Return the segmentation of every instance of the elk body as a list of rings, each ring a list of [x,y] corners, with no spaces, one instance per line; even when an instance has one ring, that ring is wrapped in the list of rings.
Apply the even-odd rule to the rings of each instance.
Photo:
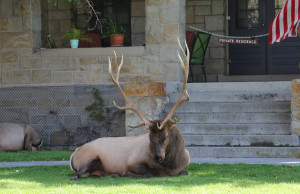
[[[29,125],[22,126],[18,124],[12,123],[0,123],[0,151],[17,151],[26,150],[31,151],[42,144],[42,139],[40,135]]]
[[[184,139],[176,125],[178,121],[171,118],[180,104],[190,99],[186,90],[186,86],[189,69],[189,51],[186,56],[178,39],[178,43],[185,60],[185,66],[178,52],[183,74],[183,88],[180,97],[165,119],[155,120],[149,120],[135,107],[126,96],[119,84],[119,75],[123,62],[123,56],[120,64],[118,68],[116,78],[112,77],[111,62],[109,57],[109,73],[115,85],[125,101],[125,107],[120,107],[113,103],[119,110],[131,110],[137,114],[141,119],[142,123],[130,127],[134,128],[144,126],[149,130],[149,133],[136,136],[124,137],[99,138],[80,147],[75,150],[70,159],[70,165],[75,174],[71,179],[78,180],[82,177],[95,176],[107,176],[111,175],[116,176],[145,177],[157,177],[168,176],[187,175],[185,168],[190,162],[190,157],[189,153],[185,148]],[[115,58],[116,61],[116,53]]]

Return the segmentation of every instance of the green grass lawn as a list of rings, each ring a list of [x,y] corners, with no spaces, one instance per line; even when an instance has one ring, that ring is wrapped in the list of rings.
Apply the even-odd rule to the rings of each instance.
[[[18,152],[0,152],[0,162],[4,162],[21,161],[51,161],[60,160],[58,161],[65,160],[69,160],[70,157],[72,153],[72,151],[35,151],[31,152],[25,151],[22,151]]]
[[[191,164],[187,169],[189,176],[141,179],[129,178],[113,178],[109,177],[101,178],[83,178],[79,181],[71,181],[70,179],[73,173],[68,166],[38,167],[26,167],[0,168],[0,193],[93,193],[273,193],[300,193],[300,167],[263,165],[253,165],[237,164],[233,165],[199,164]]]

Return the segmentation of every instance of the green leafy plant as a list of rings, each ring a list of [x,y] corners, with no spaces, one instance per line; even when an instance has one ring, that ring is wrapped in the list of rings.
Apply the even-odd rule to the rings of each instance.
[[[83,34],[80,30],[81,29],[77,29],[74,25],[72,25],[70,30],[64,32],[64,38],[69,40],[73,39],[77,39],[88,42],[92,42],[92,39],[89,37]]]
[[[125,34],[125,30],[123,26],[117,24],[117,22],[108,17],[106,17],[106,22],[104,24],[104,28],[105,32],[103,33],[102,38],[106,38],[110,36],[108,35],[115,34]]]
[[[103,115],[104,111],[104,102],[102,98],[98,89],[94,88],[93,89],[93,94],[94,102],[90,105],[85,108],[86,111],[90,112],[89,115],[89,117],[96,120],[101,122],[101,121],[105,120],[106,117]]]

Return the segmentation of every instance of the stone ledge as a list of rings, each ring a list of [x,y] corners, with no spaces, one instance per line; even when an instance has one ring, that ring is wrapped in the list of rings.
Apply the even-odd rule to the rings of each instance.
[[[65,56],[63,57],[70,56],[75,56],[73,57],[80,56],[113,56],[113,50],[115,50],[118,56],[124,55],[125,56],[143,56],[145,52],[145,47],[143,46],[139,46],[135,47],[115,47],[95,48],[75,48],[77,49],[67,48],[47,49],[41,49],[41,56],[47,56],[47,57],[51,56],[55,57],[60,56]]]

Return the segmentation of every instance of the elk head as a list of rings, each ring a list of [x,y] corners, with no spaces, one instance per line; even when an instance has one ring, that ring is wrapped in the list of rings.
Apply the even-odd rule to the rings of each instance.
[[[189,70],[189,52],[186,41],[185,46],[187,51],[186,55],[180,43],[178,38],[178,44],[182,54],[184,57],[185,65],[178,51],[178,56],[180,61],[181,67],[183,74],[183,86],[181,94],[179,98],[165,119],[154,120],[150,120],[145,117],[132,103],[126,96],[119,84],[119,79],[120,71],[122,67],[123,63],[123,54],[122,57],[121,62],[117,69],[116,78],[113,77],[112,72],[111,61],[110,57],[108,58],[109,64],[109,74],[114,84],[122,96],[125,102],[125,107],[120,107],[113,101],[115,107],[121,110],[130,110],[136,113],[140,118],[142,122],[134,126],[128,125],[129,127],[134,128],[140,127],[145,125],[146,128],[150,131],[149,135],[150,143],[150,151],[154,158],[155,162],[162,163],[165,158],[167,151],[172,140],[170,137],[170,131],[175,128],[178,130],[175,126],[181,120],[174,119],[173,121],[172,117],[179,106],[182,102],[189,100],[189,96],[186,88]],[[117,64],[117,56],[114,50],[115,62]]]

